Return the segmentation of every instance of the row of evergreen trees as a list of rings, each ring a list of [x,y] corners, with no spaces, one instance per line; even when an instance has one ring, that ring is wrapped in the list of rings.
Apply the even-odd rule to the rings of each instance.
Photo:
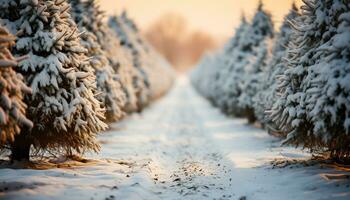
[[[31,150],[42,153],[46,151],[70,155],[76,153],[83,153],[91,150],[97,152],[100,147],[96,140],[96,134],[108,128],[108,123],[119,121],[125,114],[141,110],[153,100],[161,96],[171,87],[173,79],[173,72],[169,64],[141,37],[135,24],[125,13],[120,16],[111,17],[113,28],[107,25],[103,13],[94,0],[0,0],[0,112],[0,147],[3,153],[10,148],[12,160],[29,160]]]
[[[350,2],[345,0],[303,0],[303,4],[300,10],[294,5],[286,17],[279,31],[275,33],[270,14],[264,10],[261,1],[252,22],[247,22],[244,16],[234,36],[221,51],[213,55],[206,56],[192,73],[192,82],[199,92],[209,99],[224,112],[230,115],[247,118],[250,123],[258,122],[272,134],[285,138],[284,143],[307,148],[316,153],[328,153],[333,159],[345,161],[350,159]]]

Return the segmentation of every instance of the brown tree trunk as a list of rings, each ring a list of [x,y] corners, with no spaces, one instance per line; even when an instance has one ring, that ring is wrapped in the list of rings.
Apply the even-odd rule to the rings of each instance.
[[[254,110],[249,108],[247,108],[246,111],[246,116],[248,120],[249,125],[250,124],[254,124],[256,120],[255,113],[254,115]]]
[[[28,134],[27,131],[21,131],[21,133],[15,136],[15,141],[12,143],[11,148],[11,162],[16,161],[29,161],[30,157],[30,152],[31,142],[27,137]]]

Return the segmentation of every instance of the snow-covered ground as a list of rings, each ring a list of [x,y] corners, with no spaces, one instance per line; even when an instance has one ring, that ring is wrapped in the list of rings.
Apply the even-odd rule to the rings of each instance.
[[[99,138],[102,144],[102,150],[100,154],[87,156],[98,161],[90,165],[65,169],[61,168],[46,170],[26,170],[0,169],[0,199],[107,199],[236,199],[279,200],[291,199],[295,200],[304,199],[350,199],[349,180],[339,179],[327,180],[322,178],[322,174],[332,174],[345,173],[318,165],[307,167],[293,165],[283,168],[274,168],[270,165],[270,161],[276,159],[299,159],[308,158],[308,154],[292,148],[280,147],[277,139],[270,136],[262,130],[246,125],[246,121],[241,119],[233,119],[226,117],[195,92],[186,77],[180,77],[177,82],[174,89],[164,98],[154,104],[141,114],[132,116],[120,123],[113,125],[110,131],[102,134]]]

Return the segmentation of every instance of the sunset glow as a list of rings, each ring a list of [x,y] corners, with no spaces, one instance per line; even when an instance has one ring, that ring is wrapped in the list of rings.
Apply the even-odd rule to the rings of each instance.
[[[259,0],[219,0],[215,1],[211,0],[100,0],[101,6],[109,14],[119,13],[124,9],[128,11],[131,17],[135,19],[142,29],[146,28],[156,20],[166,13],[174,13],[179,14],[186,18],[189,29],[197,29],[208,32],[217,37],[227,37],[232,35],[234,28],[238,25],[240,16],[242,12],[246,13],[247,17],[251,18],[255,11],[258,1]],[[277,27],[280,23],[283,17],[288,11],[293,1],[294,0],[264,0],[266,9],[270,11],[273,16],[273,19]],[[302,0],[297,0],[299,6]]]

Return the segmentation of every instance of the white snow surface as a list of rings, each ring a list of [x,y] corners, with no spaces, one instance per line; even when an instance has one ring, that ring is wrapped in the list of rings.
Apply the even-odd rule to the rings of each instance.
[[[273,169],[269,163],[274,158],[308,158],[310,155],[300,150],[287,147],[280,147],[280,143],[277,139],[270,136],[263,130],[249,126],[245,119],[234,119],[226,117],[213,107],[203,98],[198,95],[190,85],[187,77],[180,77],[177,81],[174,88],[168,95],[151,106],[142,113],[133,115],[122,122],[112,125],[112,130],[102,134],[99,138],[102,144],[102,152],[97,155],[88,155],[88,157],[100,161],[94,165],[67,169],[31,170],[0,169],[0,199],[24,199],[28,200],[55,199],[230,199],[239,199],[245,196],[247,200],[254,199],[263,200],[342,199],[350,199],[349,183],[342,180],[326,180],[321,177],[321,173],[337,173],[334,169],[321,168],[317,165],[312,167],[277,168]]]

